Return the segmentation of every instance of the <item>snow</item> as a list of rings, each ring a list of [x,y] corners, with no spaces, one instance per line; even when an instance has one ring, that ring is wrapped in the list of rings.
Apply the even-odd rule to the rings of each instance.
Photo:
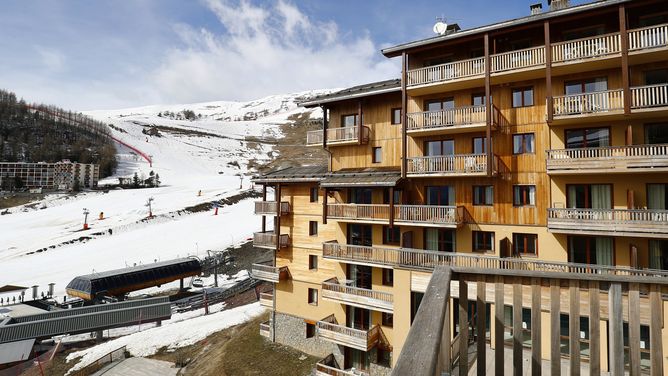
[[[227,310],[222,310],[223,306],[211,306],[211,312],[218,311],[204,317],[202,310],[177,314],[173,314],[171,319],[163,322],[162,327],[154,327],[135,333],[120,337],[81,351],[68,354],[67,363],[79,357],[83,357],[69,372],[77,370],[84,367],[108,353],[123,346],[134,356],[149,356],[153,355],[163,348],[167,348],[168,351],[195,344],[216,332],[249,321],[265,312],[265,308],[258,303],[255,303]]]
[[[251,187],[250,178],[254,172],[248,161],[269,161],[275,157],[271,143],[282,136],[279,125],[290,123],[289,116],[306,112],[313,117],[321,117],[320,111],[297,107],[296,101],[318,93],[318,91],[284,95],[273,96],[250,102],[214,102],[186,105],[155,106],[111,111],[91,111],[89,115],[114,126],[112,132],[115,137],[152,156],[153,167],[125,147],[118,147],[119,168],[115,175],[102,181],[102,185],[116,183],[119,177],[128,177],[136,172],[141,176],[147,176],[151,170],[159,174],[163,185],[158,188],[94,191],[77,194],[49,194],[37,204],[11,208],[8,215],[0,215],[0,284],[39,285],[42,292],[53,281],[56,296],[63,295],[68,282],[78,275],[192,255],[204,257],[207,250],[221,250],[250,238],[254,231],[259,231],[261,222],[253,213],[252,199],[219,209],[219,216],[214,216],[212,211],[189,214],[177,212],[187,207],[232,196]],[[202,119],[194,121],[167,119],[156,114],[166,111],[178,112],[186,108],[202,115]],[[141,132],[154,124],[160,126],[160,137],[148,136]],[[145,204],[150,197],[154,198],[153,208],[154,220],[144,221],[148,213]],[[90,230],[82,231],[84,207],[90,211],[88,218]],[[102,211],[105,219],[97,219]]]

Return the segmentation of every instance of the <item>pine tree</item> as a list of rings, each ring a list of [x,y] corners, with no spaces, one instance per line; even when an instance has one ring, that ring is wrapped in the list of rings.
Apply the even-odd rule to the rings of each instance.
[[[159,175],[160,174],[156,174],[155,177],[155,186],[158,187],[161,183]]]
[[[137,172],[135,172],[133,176],[133,184],[134,188],[139,188],[140,184],[140,180]]]

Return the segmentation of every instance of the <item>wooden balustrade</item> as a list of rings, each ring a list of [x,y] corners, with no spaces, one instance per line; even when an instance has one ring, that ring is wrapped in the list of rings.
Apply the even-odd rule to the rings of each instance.
[[[318,337],[341,345],[357,349],[363,351],[367,351],[376,345],[380,337],[380,327],[377,325],[367,330],[356,329],[323,320],[316,323],[316,332]]]
[[[656,107],[663,107],[668,106],[668,84],[657,84],[631,88],[632,99],[632,103],[631,105],[633,109],[648,109]]]
[[[282,234],[278,236],[272,231],[267,232],[258,232],[254,233],[253,240],[253,245],[256,247],[266,248],[270,248],[275,249],[277,245],[281,248],[289,247],[290,243],[290,238],[288,234]]]
[[[629,51],[638,51],[648,49],[664,47],[668,47],[668,24],[664,24],[660,25],[656,25],[632,30],[628,31],[629,45]]]
[[[486,106],[466,106],[440,111],[432,111],[412,113],[407,114],[407,132],[417,132],[438,129],[456,129],[470,127],[477,125],[486,126]]]
[[[367,372],[364,372],[357,370],[354,372],[340,369],[338,364],[332,354],[331,354],[326,357],[317,363],[315,369],[315,376],[368,376]]]
[[[623,89],[612,90],[586,93],[561,96],[557,96],[553,98],[554,116],[559,117],[602,113],[614,111],[623,111],[624,108]]]
[[[668,236],[668,210],[632,209],[593,209],[571,208],[548,208],[548,231],[564,233],[591,233],[605,235],[639,236],[664,238]]]
[[[252,264],[251,269],[251,276],[256,279],[274,283],[278,283],[281,279],[282,280],[289,278],[289,269],[285,266],[281,267],[277,267],[269,265],[263,264]]]
[[[621,53],[621,37],[620,33],[614,33],[603,35],[579,39],[556,43],[552,44],[552,59],[553,63],[570,62],[585,59],[617,54]]]
[[[259,297],[259,301],[262,306],[270,308],[273,308],[273,293],[269,292],[262,292]]]
[[[260,215],[277,215],[280,206],[280,214],[288,214],[290,211],[290,203],[288,202],[263,201],[262,201],[255,201],[255,214]]]
[[[393,313],[393,296],[391,293],[375,290],[367,289],[351,286],[343,285],[338,283],[326,281],[322,283],[322,298],[350,305],[383,312]]]
[[[415,157],[409,157],[407,171],[408,175],[458,176],[487,175],[487,154],[459,154],[457,155],[431,156]],[[498,161],[497,157],[494,156],[495,166]],[[497,173],[495,168],[494,173]]]
[[[563,272],[540,272],[525,270],[500,270],[495,273],[473,267],[436,267],[391,375],[430,376],[444,374],[470,375],[473,367],[478,367],[478,374],[541,374],[548,370],[552,374],[600,374],[602,366],[607,366],[610,374],[621,375],[628,371],[631,375],[649,374],[662,376],[664,369],[663,344],[664,332],[663,325],[668,289],[668,278],[645,277],[632,275],[621,278],[614,275],[590,274]],[[455,337],[452,332],[451,311],[457,309],[459,314],[454,327],[468,328]],[[568,334],[563,335],[560,329],[564,316],[568,322]],[[513,307],[510,320],[506,316],[505,306]],[[476,306],[475,314],[471,314],[470,303]],[[487,333],[491,333],[492,343],[486,341]],[[485,308],[487,304],[495,304],[489,312]],[[523,313],[528,311],[530,315],[528,322]],[[525,325],[531,330],[517,330]],[[587,322],[586,328],[582,328],[582,321]],[[458,306],[452,306],[456,297]]]
[[[416,224],[452,225],[454,227],[461,225],[464,219],[464,207],[448,206],[422,205],[395,205],[395,222],[399,223]]]
[[[265,321],[260,324],[260,335],[264,337],[269,338],[271,337],[271,321]]]
[[[366,221],[373,221],[388,222],[390,216],[389,205],[385,204],[327,204],[327,217],[334,219],[342,219]]]
[[[325,242],[323,246],[323,258],[345,262],[362,263],[405,268],[415,270],[431,270],[439,266],[446,266],[462,268],[473,268],[490,272],[505,270],[510,271],[514,270],[540,272],[547,273],[598,274],[623,278],[630,276],[650,278],[663,277],[668,279],[668,271],[632,268],[620,266],[609,266],[547,261],[531,259],[513,258],[504,258],[466,253],[441,252],[416,249],[375,247],[341,244],[333,242]]]
[[[408,81],[406,85],[413,86],[432,83],[452,81],[467,78],[482,77],[485,71],[484,62],[484,58],[474,58],[455,62],[431,66],[410,70],[407,73]]]
[[[548,150],[546,163],[548,173],[570,174],[577,173],[608,172],[616,170],[624,170],[630,172],[645,172],[652,171],[659,172],[668,168],[668,144],[649,144],[645,145],[613,146],[609,147],[564,149],[556,150]]]
[[[545,65],[545,46],[540,46],[538,47],[534,47],[497,54],[491,56],[491,73],[498,73],[521,69],[530,68]]]

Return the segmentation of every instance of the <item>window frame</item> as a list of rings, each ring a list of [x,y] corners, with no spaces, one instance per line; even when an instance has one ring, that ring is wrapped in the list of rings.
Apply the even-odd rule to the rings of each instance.
[[[535,154],[536,145],[535,147],[536,140],[535,133],[531,132],[525,133],[517,133],[513,134],[513,155]],[[515,137],[521,137],[521,149],[518,153],[515,149]],[[533,143],[533,149],[527,152],[527,147],[530,143],[526,141],[529,135],[532,139]]]
[[[494,206],[494,185],[473,185],[472,190],[472,206]],[[476,189],[482,189],[482,198],[483,198],[482,202],[477,203],[477,199],[478,195],[476,193]],[[488,195],[487,190],[489,188],[491,188],[491,195]]]
[[[477,253],[494,253],[495,251],[494,247],[495,243],[495,231],[478,231],[474,230],[472,233],[472,252]],[[477,235],[481,234],[486,235],[489,239],[489,243],[491,247],[489,249],[485,248],[476,247],[477,243],[478,245],[477,236]]]
[[[393,313],[381,312],[381,325],[386,327],[393,328]]]
[[[538,235],[531,233],[512,233],[512,240],[513,242],[512,247],[512,251],[513,255],[517,256],[534,257],[538,257],[539,253]],[[521,236],[523,240],[522,242],[525,250],[529,244],[528,239],[534,239],[534,247],[535,253],[523,252],[518,251],[519,242],[520,244],[519,239]]]
[[[316,334],[316,325],[311,323],[306,322],[306,338],[314,338]]]
[[[318,221],[309,221],[309,236],[317,236],[318,234]]]
[[[372,146],[372,163],[382,163],[382,147],[378,146],[374,146],[373,148]],[[378,154],[380,155],[376,155],[376,152],[380,153]]]
[[[309,195],[310,203],[317,203],[319,198],[319,190],[317,186],[315,187],[311,187],[309,190]]]
[[[381,273],[382,275],[382,285],[385,286],[390,286],[390,287],[394,286],[393,271],[393,269],[389,268],[383,268]]]
[[[307,293],[308,295],[307,300],[309,305],[318,306],[318,289],[310,288],[308,288]]]
[[[536,207],[535,201],[536,197],[536,186],[529,184],[517,184],[513,186],[513,207]],[[514,200],[516,196],[515,191],[516,189],[520,189],[520,197],[526,197],[528,203],[524,203],[524,200],[519,203]],[[530,191],[533,186],[534,194],[534,204],[530,203]],[[526,192],[522,194],[522,190],[526,188]]]
[[[402,109],[401,107],[397,107],[395,108],[391,108],[390,115],[390,124],[393,125],[398,125],[402,124]],[[398,119],[395,119],[395,114],[398,110]]]
[[[400,245],[401,239],[401,235],[400,226],[395,226],[391,227],[388,225],[384,225],[382,228],[382,236],[384,245]],[[394,230],[399,234],[393,234]],[[398,235],[397,239],[392,235]],[[388,236],[388,234],[393,236]]]
[[[523,87],[519,87],[511,89],[511,108],[521,108],[532,107],[535,105],[535,101],[534,86],[525,86]],[[518,105],[516,105],[515,100],[515,94],[520,92],[521,103]],[[531,92],[531,103],[527,105],[526,97],[526,93]]]
[[[359,114],[357,113],[351,113],[349,114],[342,114],[341,116],[341,120],[340,127],[354,127],[359,125],[359,118],[358,120]],[[354,121],[354,124],[351,126],[346,126],[346,121],[345,123],[346,118],[351,118],[349,117],[353,117]]]
[[[308,260],[309,264],[308,266],[310,271],[317,271],[318,269],[318,256],[316,255],[308,255]]]

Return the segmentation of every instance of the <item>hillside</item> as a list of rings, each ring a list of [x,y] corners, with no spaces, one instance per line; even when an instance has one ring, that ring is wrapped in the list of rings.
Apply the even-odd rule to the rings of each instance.
[[[0,160],[12,162],[55,162],[66,159],[83,163],[95,163],[100,165],[100,176],[108,176],[113,173],[116,165],[114,141],[109,137],[110,133],[106,124],[80,114],[76,114],[56,107],[37,104],[28,104],[22,100],[17,100],[16,94],[0,89]]]

